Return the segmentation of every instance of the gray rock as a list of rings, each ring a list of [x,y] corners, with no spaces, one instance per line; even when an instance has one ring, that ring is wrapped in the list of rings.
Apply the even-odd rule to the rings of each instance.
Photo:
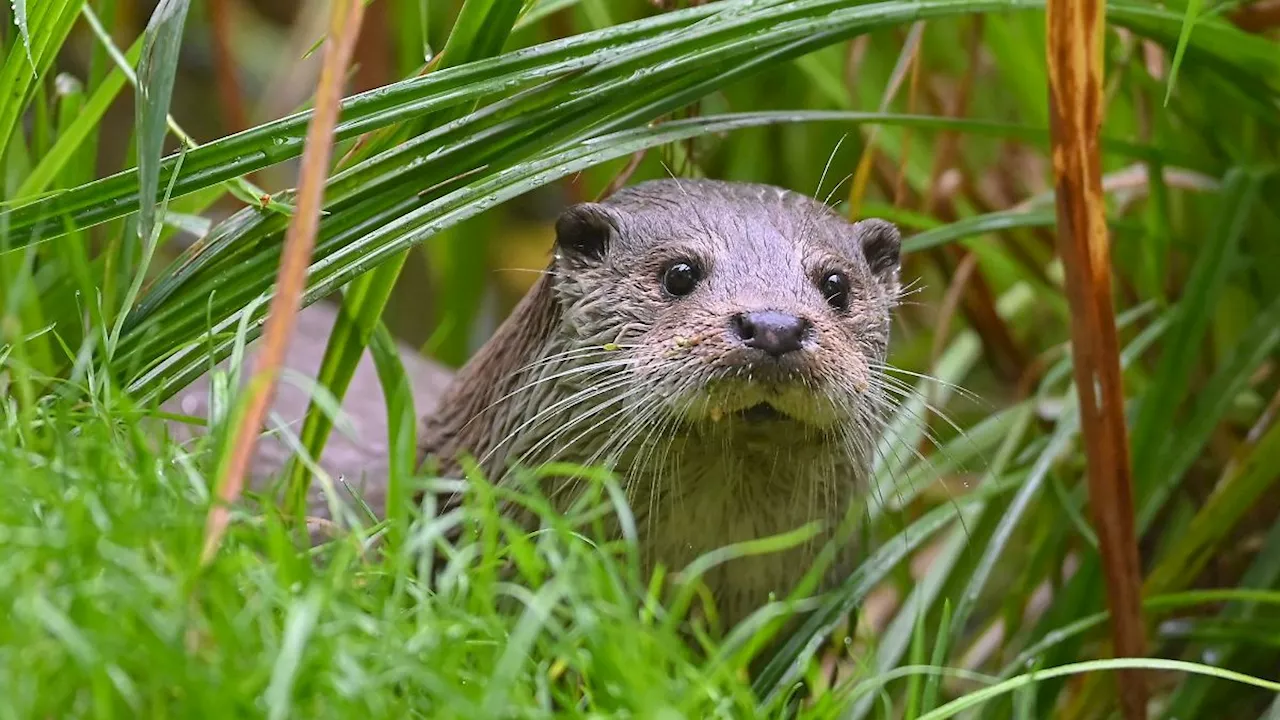
[[[352,499],[339,478],[380,516],[384,513],[389,444],[385,398],[370,351],[366,349],[343,400],[341,424],[332,433],[318,463],[334,480],[342,501],[350,503]],[[275,431],[282,422],[297,436],[311,396],[306,388],[285,378],[279,383],[267,426],[274,431],[259,438],[251,467],[251,486],[259,488],[279,474],[293,455],[292,447]],[[322,301],[302,310],[285,360],[285,368],[314,380],[317,376],[329,335],[338,315],[336,306]],[[433,411],[452,374],[448,369],[421,356],[415,349],[400,342],[400,357],[413,390],[415,414],[420,418]],[[206,373],[161,406],[168,412],[208,418],[210,377]],[[329,517],[328,508],[319,483],[313,482],[308,507],[313,516]],[[190,439],[205,429],[171,421],[170,434],[179,441]],[[257,340],[246,349],[246,378],[251,369],[258,345]],[[224,361],[218,366],[226,370],[229,361]]]

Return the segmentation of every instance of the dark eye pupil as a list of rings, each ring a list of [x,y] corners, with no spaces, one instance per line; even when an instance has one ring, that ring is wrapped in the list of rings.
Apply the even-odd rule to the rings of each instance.
[[[687,262],[679,262],[670,266],[664,273],[662,279],[662,284],[665,291],[674,296],[682,296],[687,295],[693,291],[700,277],[698,270],[691,264]]]
[[[823,294],[830,305],[838,309],[846,309],[848,302],[848,283],[846,277],[840,273],[830,273],[824,278],[821,288]]]

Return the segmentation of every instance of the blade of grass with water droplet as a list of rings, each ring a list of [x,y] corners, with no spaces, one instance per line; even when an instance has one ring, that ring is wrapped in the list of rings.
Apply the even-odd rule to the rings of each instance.
[[[38,79],[46,73],[67,37],[84,0],[41,0],[24,15],[26,28],[23,40],[10,46],[0,69],[0,143],[7,144],[27,107]]]
[[[31,50],[31,42],[28,24],[27,5],[26,0],[10,0],[13,13],[14,22],[19,32],[21,43],[26,52],[28,60],[35,71],[35,62]]]
[[[159,191],[160,177],[159,168],[168,127],[167,119],[175,80],[189,0],[160,0],[147,24],[137,70],[138,82],[135,115],[138,137],[138,171],[140,192],[139,235],[144,243],[151,243],[156,221],[156,197]]]

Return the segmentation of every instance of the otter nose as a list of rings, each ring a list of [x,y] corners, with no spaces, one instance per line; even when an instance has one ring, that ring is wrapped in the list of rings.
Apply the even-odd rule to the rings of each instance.
[[[809,328],[809,322],[802,318],[778,311],[766,310],[740,313],[733,316],[731,320],[732,328],[739,338],[749,347],[762,350],[770,355],[777,357],[801,349],[803,337]]]

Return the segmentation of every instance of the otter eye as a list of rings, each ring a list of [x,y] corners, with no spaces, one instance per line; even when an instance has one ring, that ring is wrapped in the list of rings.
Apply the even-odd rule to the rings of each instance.
[[[820,289],[827,302],[834,308],[841,310],[847,309],[849,300],[849,283],[847,277],[841,272],[831,272],[824,277],[820,284]]]
[[[699,269],[689,262],[682,261],[671,264],[662,272],[661,281],[664,291],[676,298],[690,294],[694,289],[701,276]]]

